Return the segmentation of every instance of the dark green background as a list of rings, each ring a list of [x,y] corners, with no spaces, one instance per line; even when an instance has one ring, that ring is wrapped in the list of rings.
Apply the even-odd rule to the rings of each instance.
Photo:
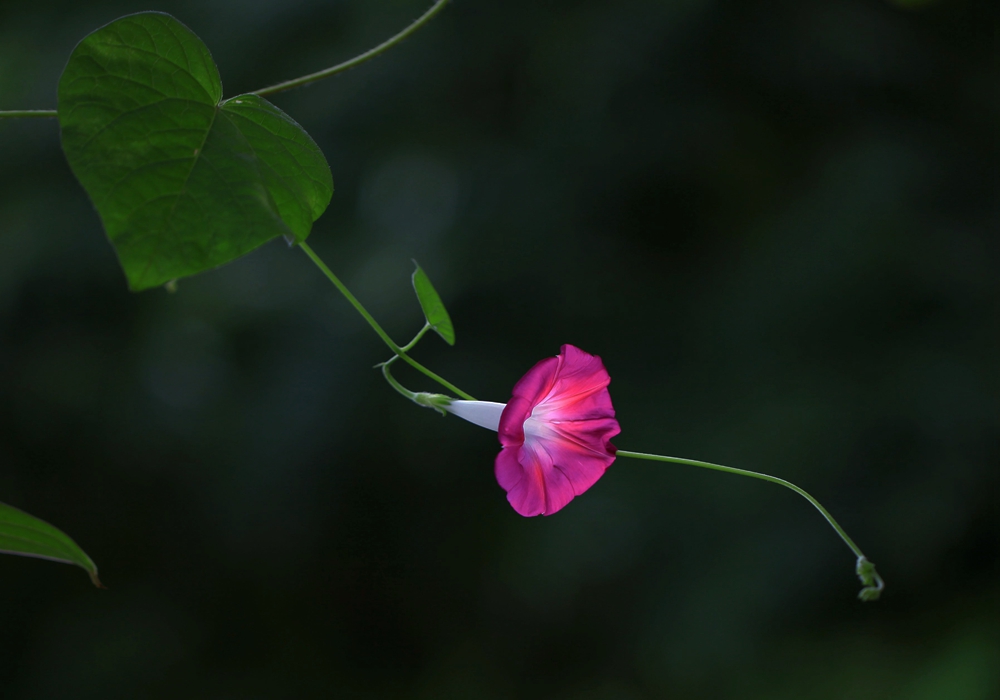
[[[388,55],[331,81],[272,98],[310,132],[328,156],[337,189],[310,242],[400,342],[418,329],[421,313],[408,285],[412,257],[426,268],[456,321],[455,349],[429,335],[414,355],[479,398],[503,401],[528,367],[568,342],[604,357],[621,426],[618,447],[704,459],[780,475],[808,489],[832,511],[877,565],[890,586],[880,603],[859,604],[852,556],[807,503],[774,485],[689,468],[619,460],[592,490],[552,518],[522,519],[510,509],[492,475],[495,435],[402,401],[371,368],[387,351],[303,254],[277,241],[221,270],[180,282],[179,291],[130,294],[95,213],[65,164],[55,121],[0,122],[0,498],[66,529],[98,563],[109,591],[94,590],[79,569],[0,556],[0,696],[6,698],[687,698],[988,700],[1000,692],[998,337],[997,8],[995,2],[835,0],[773,2],[458,0],[430,26]],[[198,33],[214,53],[228,97],[333,64],[383,40],[425,9],[415,0],[163,0],[158,4],[2,0],[0,4],[0,109],[55,108],[56,80],[76,41],[117,16],[150,8],[172,13]],[[414,389],[434,387],[402,367],[398,376]]]

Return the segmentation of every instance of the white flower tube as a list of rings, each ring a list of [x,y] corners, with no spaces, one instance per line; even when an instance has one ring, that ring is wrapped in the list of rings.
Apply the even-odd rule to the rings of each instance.
[[[502,403],[481,401],[455,400],[445,407],[447,411],[474,424],[497,432],[501,416],[506,404]]]

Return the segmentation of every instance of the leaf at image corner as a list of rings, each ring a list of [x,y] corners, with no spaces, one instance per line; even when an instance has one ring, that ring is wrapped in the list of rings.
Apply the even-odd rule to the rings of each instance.
[[[455,334],[452,322],[448,313],[427,275],[415,261],[416,268],[413,273],[412,278],[413,286],[428,324],[448,345],[455,345]]]
[[[9,505],[0,503],[0,553],[4,553],[45,559],[79,566],[87,572],[95,586],[104,588],[99,580],[97,567],[87,554],[67,535],[50,524]]]
[[[223,102],[221,78],[207,47],[191,30],[166,13],[146,12],[120,18],[88,35],[75,47],[58,85],[59,115],[63,147],[70,165],[96,207],[132,290],[143,290],[222,265],[281,235],[294,242],[304,241],[333,196],[332,175],[322,152],[301,126],[275,106],[256,95],[243,95]]]

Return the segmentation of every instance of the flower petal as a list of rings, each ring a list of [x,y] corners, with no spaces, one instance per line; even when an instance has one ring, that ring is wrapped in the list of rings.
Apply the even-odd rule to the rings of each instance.
[[[540,469],[530,468],[526,470],[519,460],[518,455],[521,450],[520,446],[503,448],[497,456],[495,463],[495,473],[498,483],[507,493],[507,499],[516,512],[525,517],[531,517],[545,513],[545,497],[544,478]]]
[[[561,474],[571,486],[573,496],[581,495],[595,483],[615,460],[615,448],[607,442],[610,437],[620,432],[617,422],[613,418],[600,421],[588,421],[587,432],[577,432],[561,434],[559,439],[549,439],[539,444],[548,455],[553,470]],[[534,441],[529,441],[524,447],[533,446]]]
[[[614,413],[608,392],[604,391],[610,382],[610,378],[600,358],[585,352],[574,346],[567,344],[562,346],[560,355],[541,360],[520,379],[512,390],[512,400],[508,403],[500,422],[498,431],[503,445],[513,444],[522,440],[523,422],[531,415],[538,417],[547,416],[553,420],[573,420],[586,418],[613,417]]]
[[[512,396],[527,401],[532,408],[539,403],[550,390],[562,363],[561,356],[543,359],[533,367],[517,382],[512,390]]]
[[[504,446],[496,461],[495,471],[498,482],[507,492],[509,501],[518,513],[527,516],[555,513],[594,484],[615,459],[615,448],[608,441],[620,432],[607,388],[610,378],[600,359],[570,345],[564,345],[559,356],[540,361],[514,386],[512,398],[501,415],[498,430],[500,442]]]
[[[532,415],[540,419],[545,418],[552,420],[567,420],[614,415],[609,395],[606,388],[610,382],[610,377],[599,357],[585,352],[571,345],[564,345],[558,358],[560,363],[545,395],[540,398]]]
[[[526,474],[536,470],[542,475],[538,485],[532,484],[534,488],[541,487],[544,506],[543,515],[550,515],[560,510],[570,502],[575,495],[573,486],[564,473],[554,465],[553,455],[550,449],[551,443],[526,443],[518,454],[519,460],[525,468]]]
[[[511,446],[520,446],[524,440],[524,424],[531,413],[533,406],[528,400],[522,397],[514,396],[506,405],[501,415],[498,427],[498,437],[501,444],[506,447]]]
[[[507,498],[516,512],[525,517],[550,514],[556,512],[566,505],[574,496],[573,486],[561,472],[553,468],[551,456],[540,446],[530,446],[504,448],[496,458],[495,473],[500,484],[507,492]]]

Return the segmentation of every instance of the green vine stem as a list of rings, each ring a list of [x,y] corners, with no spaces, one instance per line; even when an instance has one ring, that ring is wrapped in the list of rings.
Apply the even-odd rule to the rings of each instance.
[[[294,79],[285,81],[253,92],[260,96],[264,96],[307,85],[348,70],[377,56],[401,42],[419,29],[428,22],[443,9],[449,0],[438,0],[427,11],[402,31],[375,47],[351,59],[326,69]]]
[[[451,397],[444,395],[425,392],[413,392],[407,389],[392,376],[390,367],[400,356],[395,356],[388,361],[376,366],[381,368],[384,378],[398,393],[422,407],[434,409],[442,415],[447,415],[449,407],[453,401]]]
[[[261,96],[273,94],[314,83],[353,68],[381,54],[398,44],[418,30],[444,9],[450,0],[437,0],[427,11],[399,33],[366,52],[326,69],[257,90],[252,93]],[[58,118],[58,110],[9,110],[0,112],[0,118]]]
[[[874,564],[867,559],[860,549],[831,515],[817,500],[804,490],[788,481],[765,474],[697,460],[618,450],[616,456],[680,464],[714,470],[768,481],[791,489],[803,497],[818,510],[857,557],[856,572],[864,587],[857,596],[864,601],[877,600],[884,587],[884,582],[875,569]]]
[[[417,393],[407,389],[394,378],[391,373],[390,368],[393,362],[398,359],[397,355],[390,360],[379,365],[381,369],[383,376],[386,380],[396,391],[409,400],[416,402]]]
[[[427,329],[422,330],[414,340],[404,349],[395,343],[347,288],[304,241],[298,245],[316,265],[366,321],[395,355],[428,377],[466,400],[475,400],[474,398],[410,357],[407,352]]]
[[[426,322],[424,326],[409,343],[401,348],[404,353],[410,351],[428,331],[432,329],[431,324]],[[388,362],[392,362],[396,359],[394,358]]]
[[[8,111],[0,111],[0,118],[57,118],[59,113],[55,110],[12,110]]]

